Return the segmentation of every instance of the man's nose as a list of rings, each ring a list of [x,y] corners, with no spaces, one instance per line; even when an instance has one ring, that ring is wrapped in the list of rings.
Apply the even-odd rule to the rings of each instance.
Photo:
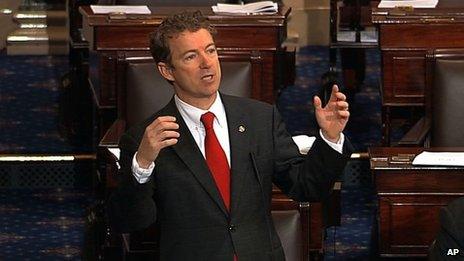
[[[201,65],[200,63],[201,68],[207,68],[211,67],[213,59],[212,57],[208,56],[208,54],[207,53],[203,53],[199,56],[201,56]]]

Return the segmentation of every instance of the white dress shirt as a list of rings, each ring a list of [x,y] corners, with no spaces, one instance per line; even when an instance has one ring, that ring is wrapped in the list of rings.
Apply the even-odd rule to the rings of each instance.
[[[229,166],[231,166],[230,157],[230,143],[228,129],[227,118],[223,104],[219,94],[218,94],[216,99],[209,109],[207,110],[200,109],[184,102],[176,95],[174,96],[175,104],[182,118],[186,124],[198,147],[206,159],[204,142],[206,134],[205,129],[200,119],[201,115],[209,111],[215,114],[215,118],[213,124],[214,131],[226,155]],[[153,171],[155,165],[153,163],[146,169],[140,167],[136,160],[136,152],[132,161],[132,172],[137,181],[141,184],[146,183],[149,179]],[[337,152],[342,153],[344,138],[343,132],[337,143],[330,142],[323,136],[320,130],[320,135],[325,142]]]

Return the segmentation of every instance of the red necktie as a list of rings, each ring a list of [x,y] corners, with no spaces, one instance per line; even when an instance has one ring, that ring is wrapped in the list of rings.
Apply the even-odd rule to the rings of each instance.
[[[224,202],[227,209],[230,210],[230,170],[226,155],[219,142],[213,128],[213,123],[215,116],[212,112],[207,112],[201,116],[201,121],[204,126],[206,131],[205,144],[205,149],[206,161],[215,181]]]

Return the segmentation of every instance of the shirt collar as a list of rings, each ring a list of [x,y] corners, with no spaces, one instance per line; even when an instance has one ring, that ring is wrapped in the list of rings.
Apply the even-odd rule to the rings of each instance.
[[[176,95],[174,95],[175,104],[184,120],[197,126],[204,127],[200,120],[201,116],[205,113],[209,111],[215,114],[217,122],[221,127],[227,126],[225,121],[227,121],[224,107],[219,93],[217,93],[216,98],[212,105],[208,110],[204,110],[191,105],[183,101]]]

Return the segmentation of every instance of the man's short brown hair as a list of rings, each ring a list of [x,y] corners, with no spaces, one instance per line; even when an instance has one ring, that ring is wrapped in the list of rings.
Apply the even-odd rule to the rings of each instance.
[[[184,11],[184,12],[167,17],[163,21],[157,29],[150,36],[150,50],[156,63],[163,62],[169,64],[171,63],[171,55],[168,40],[177,36],[185,31],[196,32],[201,29],[207,29],[213,36],[215,33],[215,29],[203,15],[200,11]]]

